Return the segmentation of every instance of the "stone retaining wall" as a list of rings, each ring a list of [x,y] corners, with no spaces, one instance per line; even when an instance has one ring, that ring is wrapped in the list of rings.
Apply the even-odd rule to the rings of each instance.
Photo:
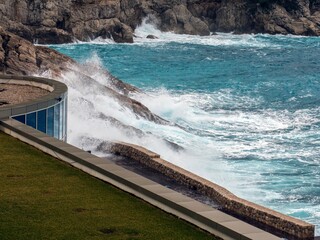
[[[112,144],[108,143],[104,143],[99,146],[99,150],[110,152],[119,155],[130,158],[156,170],[169,177],[170,177],[196,191],[210,197],[218,203],[223,208],[238,215],[251,220],[256,221],[272,228],[274,228],[289,235],[299,239],[314,239],[315,226],[308,223],[280,213],[240,198],[236,196],[224,188],[192,173],[183,169],[160,158],[161,156],[144,148],[136,145],[121,142],[117,142]]]

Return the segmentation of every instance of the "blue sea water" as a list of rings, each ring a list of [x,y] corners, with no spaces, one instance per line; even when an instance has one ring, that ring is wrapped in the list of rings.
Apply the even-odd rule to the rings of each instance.
[[[149,146],[169,160],[225,187],[239,196],[281,212],[317,225],[317,235],[320,235],[320,71],[319,63],[320,51],[320,38],[313,37],[221,34],[204,37],[163,33],[145,24],[136,30],[137,37],[134,44],[116,44],[101,39],[92,42],[50,46],[80,62],[92,61],[102,65],[119,78],[144,90],[148,94],[133,96],[155,113],[182,126],[184,130],[172,126],[168,127],[139,121],[133,117],[124,119],[125,123],[177,143],[186,148],[193,157],[175,157],[160,146]],[[95,101],[98,108],[113,106],[110,102]],[[144,38],[149,34],[154,34],[159,38],[152,40]],[[100,135],[101,127],[97,130],[96,135]],[[78,130],[71,130],[71,135]],[[122,114],[114,113],[114,117]]]

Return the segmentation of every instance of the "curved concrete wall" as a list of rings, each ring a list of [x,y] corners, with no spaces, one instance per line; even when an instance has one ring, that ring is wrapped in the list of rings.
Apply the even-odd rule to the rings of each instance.
[[[18,104],[8,106],[4,106],[0,108],[0,119],[2,119],[21,114],[25,114],[29,112],[49,107],[58,103],[67,96],[67,92],[68,90],[66,85],[60,82],[53,80],[44,78],[25,76],[0,75],[0,83],[11,84],[25,85],[39,87],[48,90],[49,92],[48,94],[40,98],[26,102]]]
[[[66,85],[60,82],[53,80],[44,78],[25,76],[0,75],[0,83],[15,85],[32,86],[41,88],[47,90],[49,93],[36,99],[20,103],[1,107],[0,110],[0,119],[14,118],[47,134],[62,140],[66,140],[67,124],[67,92],[68,90]],[[28,119],[31,121],[29,125]]]
[[[308,223],[261,206],[240,198],[236,196],[224,188],[183,169],[164,160],[159,155],[144,148],[136,145],[119,142],[111,144],[102,144],[99,146],[99,150],[106,151],[133,159],[158,171],[195,190],[212,198],[225,209],[248,219],[258,222],[289,235],[299,239],[314,239],[315,227]]]

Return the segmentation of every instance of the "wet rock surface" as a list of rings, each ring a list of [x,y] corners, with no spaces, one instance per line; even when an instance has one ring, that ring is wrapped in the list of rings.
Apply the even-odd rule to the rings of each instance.
[[[133,32],[146,16],[152,16],[154,24],[164,31],[171,31],[186,34],[208,35],[213,32],[258,33],[311,35],[320,36],[320,0],[225,0],[105,0],[31,0],[22,0],[18,1],[4,0],[0,2],[0,25],[9,31],[31,41],[42,43],[66,43],[78,40],[85,41],[98,37],[111,38],[118,42],[133,42]]]
[[[73,81],[68,84],[83,85],[83,89],[92,91],[96,94],[106,95],[118,102],[122,107],[131,111],[139,118],[154,122],[158,124],[171,125],[171,123],[153,113],[145,106],[141,103],[129,97],[130,93],[142,92],[137,88],[125,83],[113,76],[107,71],[99,66],[80,64],[68,57],[52,49],[42,46],[36,46],[24,39],[0,28],[0,70],[3,74],[26,75],[40,75],[49,77],[59,81],[65,78],[65,74],[71,74],[74,79],[79,79],[79,81]],[[125,130],[127,136],[134,135],[138,137],[142,137],[146,135],[140,130],[122,123],[122,122],[109,116],[101,116],[107,121]],[[99,74],[99,78],[105,79],[105,85],[94,80],[95,74]],[[169,142],[170,147],[181,150],[181,147]],[[8,104],[5,99],[1,99],[1,106]],[[0,92],[1,96],[5,94],[5,88],[1,87],[4,92]],[[94,108],[94,103],[88,103],[90,105]]]

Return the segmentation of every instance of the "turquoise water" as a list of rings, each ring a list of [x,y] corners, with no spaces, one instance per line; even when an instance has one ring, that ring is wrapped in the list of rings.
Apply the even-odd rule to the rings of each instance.
[[[136,30],[137,37],[134,44],[117,44],[101,41],[53,46],[57,50],[70,56],[80,62],[92,61],[105,67],[115,76],[144,90],[149,96],[139,95],[132,96],[145,104],[150,110],[167,119],[184,127],[184,130],[172,127],[164,127],[128,118],[126,123],[180,144],[194,154],[192,158],[177,159],[172,161],[227,188],[239,196],[320,226],[320,70],[319,66],[320,48],[320,38],[284,36],[220,34],[216,36],[203,37],[162,33],[147,24]],[[157,35],[160,39],[150,40],[143,38],[150,33]],[[172,157],[165,150],[159,150],[167,159]],[[104,103],[94,102],[98,105]]]

